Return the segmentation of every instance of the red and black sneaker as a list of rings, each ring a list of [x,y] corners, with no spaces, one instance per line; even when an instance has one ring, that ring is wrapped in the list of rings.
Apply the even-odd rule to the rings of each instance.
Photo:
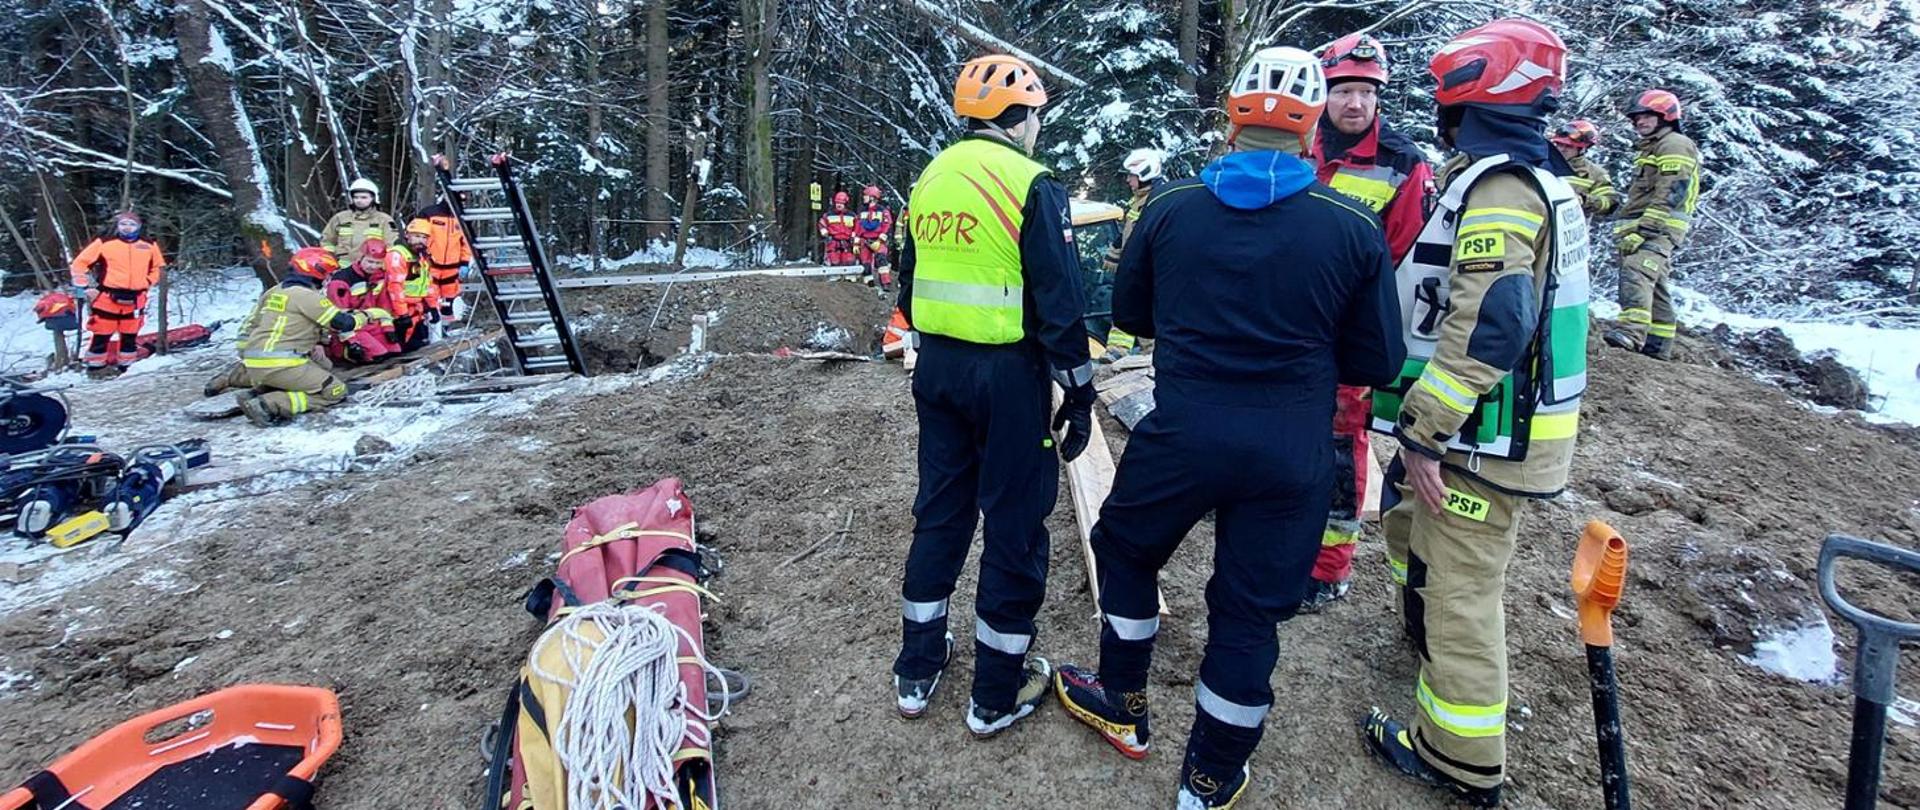
[[[1469,806],[1477,808],[1496,808],[1500,806],[1502,788],[1498,786],[1487,788],[1468,785],[1456,780],[1427,763],[1413,747],[1410,733],[1402,723],[1392,719],[1382,710],[1376,708],[1361,721],[1361,728],[1366,745],[1375,755],[1399,772],[1426,785],[1442,788]]]
[[[1070,665],[1062,665],[1054,676],[1055,691],[1062,705],[1072,717],[1096,731],[1123,755],[1134,760],[1144,759],[1150,747],[1149,705],[1145,692],[1112,693],[1100,683],[1097,673]]]

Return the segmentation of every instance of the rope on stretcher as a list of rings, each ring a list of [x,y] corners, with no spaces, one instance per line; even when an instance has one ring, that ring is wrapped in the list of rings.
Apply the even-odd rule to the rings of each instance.
[[[679,799],[674,781],[675,757],[684,739],[702,747],[711,746],[709,724],[727,711],[725,690],[718,712],[692,704],[678,672],[678,649],[683,640],[696,654],[683,662],[697,665],[709,681],[726,682],[720,670],[709,663],[690,632],[672,623],[657,606],[608,599],[566,614],[545,631],[535,646],[536,651],[556,643],[566,666],[559,674],[542,669],[539,654],[529,659],[533,677],[571,689],[550,740],[564,770],[568,810],[636,810],[640,808],[677,806]],[[702,722],[689,723],[689,715]]]

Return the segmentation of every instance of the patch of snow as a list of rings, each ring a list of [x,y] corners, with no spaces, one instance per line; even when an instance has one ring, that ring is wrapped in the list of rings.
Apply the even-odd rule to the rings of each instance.
[[[1920,724],[1916,717],[1920,717],[1920,703],[1897,695],[1888,709],[1889,718],[1901,725],[1912,727]]]
[[[210,271],[178,274],[170,280],[168,307],[171,327],[197,323],[211,327],[221,323],[214,336],[215,343],[229,342],[262,293],[257,279],[248,268],[238,267]],[[51,333],[41,327],[31,310],[42,293],[34,290],[0,298],[0,373],[22,373],[41,369],[51,352]],[[131,365],[128,373],[147,373],[174,365],[177,355],[151,357]],[[157,331],[157,294],[150,297],[147,331]],[[86,379],[78,373],[49,378],[48,383],[77,383]]]
[[[1831,684],[1839,682],[1839,662],[1834,650],[1834,633],[1824,617],[1816,616],[1807,625],[1775,631],[1757,642],[1751,654],[1741,658],[1748,663],[1784,677],[1816,684]]]
[[[1723,323],[1736,329],[1753,330],[1777,327],[1787,334],[1802,353],[1830,350],[1840,362],[1858,372],[1867,385],[1876,411],[1867,415],[1879,421],[1897,421],[1920,426],[1920,329],[1878,328],[1869,324],[1825,321],[1799,322],[1751,316],[1722,310],[1705,295],[1691,289],[1675,288],[1675,301],[1683,322],[1697,329]]]
[[[6,669],[0,671],[0,694],[12,690],[18,685],[32,682],[34,680],[31,673]]]
[[[500,564],[498,570],[505,571],[524,567],[530,562],[532,549],[525,549],[510,556]]]
[[[621,258],[613,259],[603,258],[599,265],[602,271],[616,271],[640,265],[664,265],[672,263],[675,247],[672,243],[662,240],[658,240],[648,244],[645,248]],[[684,266],[690,269],[728,269],[742,264],[741,257],[733,253],[690,245],[683,260]],[[573,255],[560,258],[557,263],[573,272],[589,272],[592,267],[592,257],[582,255]]]

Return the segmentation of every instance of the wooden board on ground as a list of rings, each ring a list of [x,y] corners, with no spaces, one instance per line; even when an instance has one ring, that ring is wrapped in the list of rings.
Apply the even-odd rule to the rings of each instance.
[[[444,361],[462,352],[467,351],[497,340],[503,334],[497,330],[478,335],[444,341],[426,347],[416,352],[380,364],[342,371],[341,376],[358,389],[369,387],[401,377],[413,368],[432,362]]]
[[[211,421],[240,416],[242,411],[234,395],[222,393],[221,395],[190,404],[181,409],[183,415],[196,420]]]
[[[316,469],[315,465],[325,464],[327,460],[323,459],[306,458],[302,459],[275,459],[236,464],[215,464],[190,471],[185,482],[180,488],[180,492],[193,492],[282,473],[324,474],[331,470]]]
[[[1141,354],[1122,357],[1111,364],[1116,371],[1128,371],[1151,368],[1152,364],[1152,355]]]
[[[1131,394],[1143,390],[1151,390],[1154,384],[1152,369],[1148,368],[1129,371],[1109,377],[1096,383],[1100,401],[1109,406]]]
[[[1116,465],[1098,419],[1093,419],[1087,448],[1078,458],[1067,464],[1067,477],[1088,574],[1089,590],[1095,605],[1095,619],[1100,617],[1100,592],[1097,564],[1091,544],[1091,532],[1098,519],[1100,510],[1111,491],[1116,471]],[[1053,386],[1054,407],[1059,408],[1064,394],[1058,386]],[[1168,613],[1163,592],[1158,596],[1161,614]]]
[[[528,377],[510,376],[483,378],[440,388],[437,393],[443,395],[461,395],[487,393],[506,393],[555,383],[572,377],[572,373],[540,375]]]
[[[845,352],[829,351],[795,351],[786,356],[796,359],[818,362],[872,362],[873,357]]]

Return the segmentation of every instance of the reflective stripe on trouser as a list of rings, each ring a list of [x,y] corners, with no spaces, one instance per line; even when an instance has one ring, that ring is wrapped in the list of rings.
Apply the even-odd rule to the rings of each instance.
[[[1091,540],[1101,581],[1101,609],[1106,616],[1143,620],[1157,615],[1156,577],[1193,528],[1209,511],[1215,513],[1213,570],[1205,590],[1208,628],[1196,699],[1201,706],[1189,737],[1187,762],[1222,781],[1238,773],[1259,742],[1262,724],[1243,725],[1251,715],[1232,708],[1262,709],[1273,702],[1271,675],[1279,654],[1275,624],[1291,617],[1306,594],[1325,522],[1332,486],[1331,442],[1313,418],[1241,405],[1227,407],[1192,400],[1179,383],[1165,382],[1156,391],[1156,409],[1136,425],[1117,467],[1113,490],[1103,506]],[[1101,632],[1099,673],[1105,686],[1120,693],[1146,689],[1155,636],[1138,637],[1140,625],[1108,618]]]
[[[299,366],[280,368],[260,368],[246,369],[248,387],[263,392],[258,398],[269,413],[282,417],[289,417],[330,407],[344,400],[347,394],[347,386],[326,368],[316,363],[307,363]]]
[[[1477,507],[1433,515],[1407,498],[1397,508],[1410,514],[1408,581],[1403,593],[1406,621],[1422,660],[1414,690],[1419,708],[1413,726],[1414,747],[1430,765],[1467,784],[1491,788],[1502,783],[1505,754],[1505,710],[1507,698],[1507,653],[1502,602],[1506,572],[1517,538],[1517,513],[1524,499],[1503,493],[1460,473],[1443,468],[1442,479],[1452,499]]]
[[[1030,344],[979,346],[937,336],[924,336],[912,387],[920,432],[914,536],[906,558],[903,582],[902,649],[892,668],[901,677],[924,678],[939,670],[946,652],[946,605],[970,550],[976,524],[984,514],[984,542],[976,600],[974,700],[985,709],[1011,711],[1018,691],[1025,654],[1035,633],[1035,618],[1045,594],[1049,539],[1044,523],[1058,499],[1058,457],[1048,438],[1050,392],[1043,361]]]
[[[1669,283],[1670,259],[1653,251],[1644,249],[1621,257],[1618,301],[1622,309],[1620,328],[1642,342],[1654,324],[1659,324],[1668,337],[1672,336],[1673,326],[1677,321]]]
[[[1411,491],[1406,482],[1406,471],[1402,456],[1396,454],[1383,474],[1381,498],[1381,531],[1386,547],[1390,579],[1397,585],[1405,587],[1407,580],[1413,500]],[[1404,600],[1401,606],[1404,620]]]

